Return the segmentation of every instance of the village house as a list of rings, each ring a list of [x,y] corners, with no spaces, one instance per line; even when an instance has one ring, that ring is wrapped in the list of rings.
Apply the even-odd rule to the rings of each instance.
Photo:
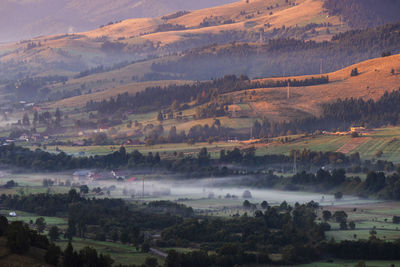
[[[21,134],[22,135],[18,138],[21,142],[22,141],[28,142],[30,137],[28,134],[25,133]]]

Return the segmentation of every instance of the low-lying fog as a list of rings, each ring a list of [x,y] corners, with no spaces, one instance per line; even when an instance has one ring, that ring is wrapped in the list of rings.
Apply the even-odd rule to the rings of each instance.
[[[167,200],[178,201],[191,206],[197,206],[192,202],[201,200],[208,205],[215,207],[219,205],[241,205],[246,198],[253,203],[260,203],[265,200],[270,204],[278,204],[285,201],[292,205],[297,202],[302,203],[313,201],[320,203],[320,205],[339,205],[367,203],[376,201],[363,199],[353,196],[344,195],[341,200],[335,200],[334,196],[329,194],[295,191],[289,191],[248,187],[238,185],[244,177],[220,178],[186,179],[174,179],[174,175],[159,175],[151,174],[129,175],[119,181],[115,179],[110,178],[106,180],[92,178],[88,175],[79,177],[75,176],[71,173],[54,173],[14,174],[0,170],[0,184],[4,184],[11,179],[27,189],[31,187],[39,187],[43,186],[43,180],[48,179],[54,181],[54,185],[66,193],[72,185],[79,189],[80,185],[88,184],[91,193],[93,188],[101,188],[102,192],[95,192],[98,197],[108,197],[151,200]],[[60,192],[60,190],[54,190],[54,192]]]

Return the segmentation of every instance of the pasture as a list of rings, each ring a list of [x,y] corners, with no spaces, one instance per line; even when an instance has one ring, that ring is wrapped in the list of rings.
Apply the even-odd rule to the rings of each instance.
[[[106,254],[111,256],[114,261],[114,265],[128,265],[135,264],[139,265],[144,263],[147,257],[156,257],[159,264],[163,264],[164,260],[160,257],[157,257],[153,254],[140,252],[134,247],[129,245],[113,242],[99,241],[88,239],[74,238],[72,242],[72,246],[74,247],[74,250],[80,250],[86,247],[91,247],[96,249],[98,253]],[[61,247],[62,250],[64,250],[68,244],[67,240],[62,239],[56,242],[57,245]]]
[[[350,240],[367,239],[371,236],[370,230],[376,231],[375,236],[381,239],[391,241],[400,239],[400,225],[392,222],[393,215],[399,215],[400,207],[400,202],[378,202],[374,203],[351,205],[345,205],[337,204],[334,206],[325,206],[323,210],[329,210],[332,214],[336,211],[343,210],[348,214],[347,222],[353,221],[356,225],[355,229],[341,230],[338,223],[337,223],[332,220],[328,222],[331,226],[331,230],[326,232],[326,237],[328,241],[332,238],[336,241]],[[322,211],[317,215],[322,217]]]

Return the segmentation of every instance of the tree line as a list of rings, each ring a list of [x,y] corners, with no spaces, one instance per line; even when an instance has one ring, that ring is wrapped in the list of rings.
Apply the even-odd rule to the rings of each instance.
[[[382,97],[375,101],[372,99],[367,100],[350,98],[351,99],[339,99],[332,103],[327,103],[322,105],[322,114],[319,118],[315,117],[309,117],[302,119],[296,119],[292,121],[275,122],[271,122],[266,119],[259,121],[255,121],[253,125],[253,133],[255,137],[260,138],[280,136],[306,132],[311,133],[318,131],[325,130],[329,131],[336,130],[348,130],[350,126],[355,125],[363,126],[370,128],[379,127],[389,125],[398,125],[400,121],[400,108],[398,104],[400,101],[400,89],[390,92],[385,92]]]
[[[97,110],[101,114],[112,114],[118,110],[137,112],[146,112],[165,107],[169,107],[176,101],[180,105],[195,100],[197,106],[207,103],[219,96],[231,92],[252,89],[270,87],[280,87],[290,85],[295,87],[300,86],[309,86],[319,84],[324,84],[329,82],[329,78],[326,76],[307,78],[303,80],[292,79],[288,79],[281,81],[254,82],[249,80],[247,76],[242,75],[238,77],[234,75],[225,75],[224,77],[208,82],[198,82],[193,84],[177,85],[170,85],[166,87],[152,87],[146,88],[143,92],[139,92],[134,95],[129,95],[128,93],[120,94],[115,98],[108,100],[104,100],[100,102],[91,101],[87,102],[86,107],[87,111]]]

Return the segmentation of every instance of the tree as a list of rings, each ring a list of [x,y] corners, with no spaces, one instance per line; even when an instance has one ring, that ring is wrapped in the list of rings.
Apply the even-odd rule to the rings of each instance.
[[[73,248],[71,243],[69,242],[65,250],[64,251],[63,263],[63,267],[76,266],[77,262],[77,256],[75,252],[74,254]]]
[[[206,166],[208,165],[210,160],[210,156],[207,150],[208,149],[204,147],[204,148],[201,149],[198,155],[198,158],[199,166]]]
[[[174,126],[171,126],[168,136],[168,142],[170,143],[174,143],[178,141],[177,139],[178,135],[177,133],[176,126],[172,125]]]
[[[28,114],[24,113],[22,121],[22,124],[25,126],[30,126],[30,122]]]
[[[263,209],[267,209],[269,205],[268,206],[268,202],[264,200],[261,204],[261,206]]]
[[[0,216],[0,236],[2,236],[6,234],[8,226],[8,221],[6,217],[1,215]]]
[[[243,203],[243,207],[247,209],[251,207],[251,203],[247,200],[246,199]]]
[[[48,263],[52,265],[57,266],[59,261],[59,257],[61,256],[61,252],[60,247],[56,246],[53,242],[49,247],[45,255],[45,259],[46,263]]]
[[[393,216],[392,220],[393,224],[400,224],[400,216]]]
[[[80,192],[83,194],[88,194],[89,193],[89,189],[87,185],[81,185],[80,188]]]
[[[107,144],[108,140],[108,138],[106,134],[107,133],[98,133],[94,134],[94,135],[92,139],[93,139],[93,144],[96,145],[103,145]]]
[[[181,256],[179,253],[174,250],[170,250],[166,259],[165,260],[165,266],[168,267],[183,267],[181,261],[182,261]]]
[[[342,199],[343,197],[343,193],[341,192],[336,192],[334,195],[335,199],[338,200]]]
[[[353,230],[356,228],[356,225],[354,221],[350,221],[349,224],[350,229]]]
[[[347,216],[346,212],[342,211],[336,211],[333,215],[333,217],[337,223],[338,221],[339,223],[344,221],[344,223],[347,219],[348,215]]]
[[[329,221],[331,219],[332,215],[330,211],[324,210],[322,214],[323,220],[325,221]]]
[[[142,252],[147,253],[150,251],[150,247],[151,247],[150,241],[146,240],[142,245],[141,248]]]
[[[55,114],[55,119],[56,117],[55,122],[55,124],[58,126],[62,125],[61,124],[62,114],[59,108],[57,108]]]
[[[59,239],[60,231],[59,233],[59,228],[56,226],[52,226],[49,231],[49,236],[51,241],[53,242]]]
[[[347,230],[348,228],[346,221],[341,221],[340,224],[340,230]]]
[[[156,267],[158,266],[158,262],[156,258],[152,257],[147,257],[145,261],[145,266],[148,267]]]
[[[8,226],[7,233],[7,245],[13,252],[18,253],[24,253],[29,250],[30,246],[30,239],[29,230],[28,226],[19,221],[15,221],[17,222],[13,222]]]
[[[157,116],[157,120],[161,122],[164,120],[164,116],[162,112],[160,110]]]
[[[44,218],[42,217],[40,217],[36,219],[35,223],[37,227],[38,232],[41,233],[45,230],[46,226],[46,223]]]
[[[356,68],[352,69],[351,74],[352,77],[360,75],[359,74],[358,70],[359,69]]]
[[[250,191],[249,190],[245,190],[242,195],[243,198],[246,199],[251,199],[252,197],[252,195]]]

